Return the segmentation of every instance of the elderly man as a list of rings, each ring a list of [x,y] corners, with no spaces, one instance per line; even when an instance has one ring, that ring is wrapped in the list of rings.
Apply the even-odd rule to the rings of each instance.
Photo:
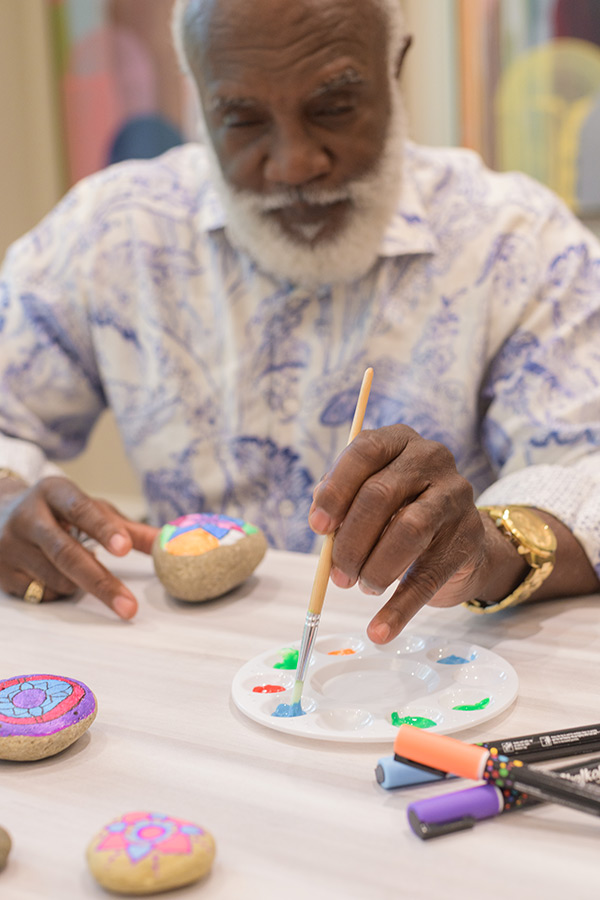
[[[396,0],[180,0],[174,10],[177,47],[199,90],[205,145],[187,145],[153,161],[123,163],[80,183],[48,218],[9,251],[0,286],[1,343],[0,452],[0,586],[14,594],[49,599],[83,587],[127,619],[137,609],[133,594],[76,541],[72,528],[94,537],[117,556],[134,547],[147,552],[156,529],[129,521],[103,502],[86,496],[49,461],[78,453],[102,409],[112,406],[130,458],[140,473],[154,526],[178,514],[206,509],[240,515],[262,526],[274,547],[311,551],[316,534],[335,532],[332,579],[343,588],[357,583],[371,595],[399,585],[369,625],[369,636],[380,643],[392,639],[423,604],[466,604],[476,611],[493,611],[525,600],[597,591],[600,566],[600,341],[600,246],[556,198],[524,176],[491,174],[467,151],[423,149],[407,143],[397,85],[407,41]],[[363,369],[376,369],[364,432],[343,451]]]

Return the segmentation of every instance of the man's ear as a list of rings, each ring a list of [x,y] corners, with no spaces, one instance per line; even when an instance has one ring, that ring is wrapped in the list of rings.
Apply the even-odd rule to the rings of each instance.
[[[407,35],[404,39],[402,46],[398,53],[396,61],[395,71],[395,75],[396,79],[399,78],[406,54],[412,44],[413,40],[412,35]]]

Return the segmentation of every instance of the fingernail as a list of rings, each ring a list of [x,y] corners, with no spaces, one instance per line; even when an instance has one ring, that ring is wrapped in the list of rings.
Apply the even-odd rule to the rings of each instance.
[[[112,553],[121,554],[130,548],[130,542],[122,535],[117,533],[112,536],[108,543],[108,548]]]
[[[382,590],[376,589],[369,587],[366,583],[359,579],[359,587],[362,592],[367,595],[372,596],[380,596],[383,592]]]
[[[351,587],[355,582],[344,573],[336,567],[332,567],[330,574],[331,579],[338,587],[343,588],[347,588]]]
[[[123,619],[130,619],[135,613],[137,609],[137,602],[131,598],[122,595],[118,595],[113,599],[112,606],[115,612]]]
[[[328,534],[333,530],[331,526],[332,524],[330,516],[325,511],[318,507],[312,511],[309,516],[309,524],[313,531],[320,534]]]
[[[369,633],[372,640],[376,643],[385,643],[389,638],[391,631],[390,626],[385,623],[381,623],[374,626],[369,629]]]

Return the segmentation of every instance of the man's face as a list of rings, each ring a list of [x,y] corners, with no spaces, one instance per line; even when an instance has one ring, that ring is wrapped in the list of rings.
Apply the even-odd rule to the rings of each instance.
[[[293,0],[219,0],[205,25],[204,47],[195,71],[209,137],[220,169],[233,238],[271,271],[275,268],[263,259],[262,245],[276,237],[280,246],[276,253],[291,257],[281,261],[284,273],[291,273],[291,258],[328,246],[332,251],[357,224],[357,216],[368,217],[371,200],[379,208],[382,200],[370,196],[381,191],[379,182],[392,109],[385,23],[381,13],[364,0]],[[385,206],[386,222],[391,212],[388,199]],[[327,276],[327,267],[314,277]],[[315,256],[307,256],[302,268]]]

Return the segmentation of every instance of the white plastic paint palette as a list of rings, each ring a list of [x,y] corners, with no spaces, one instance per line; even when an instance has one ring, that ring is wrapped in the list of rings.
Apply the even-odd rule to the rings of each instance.
[[[519,680],[513,667],[494,652],[471,643],[404,633],[390,644],[379,646],[355,635],[339,634],[317,639],[303,689],[302,708],[306,715],[288,718],[272,716],[280,703],[291,704],[299,642],[265,652],[247,663],[236,674],[232,686],[232,696],[237,707],[251,719],[273,729],[298,736],[326,740],[364,742],[392,742],[399,726],[405,722],[439,733],[455,732],[488,720],[506,709],[515,700]]]

